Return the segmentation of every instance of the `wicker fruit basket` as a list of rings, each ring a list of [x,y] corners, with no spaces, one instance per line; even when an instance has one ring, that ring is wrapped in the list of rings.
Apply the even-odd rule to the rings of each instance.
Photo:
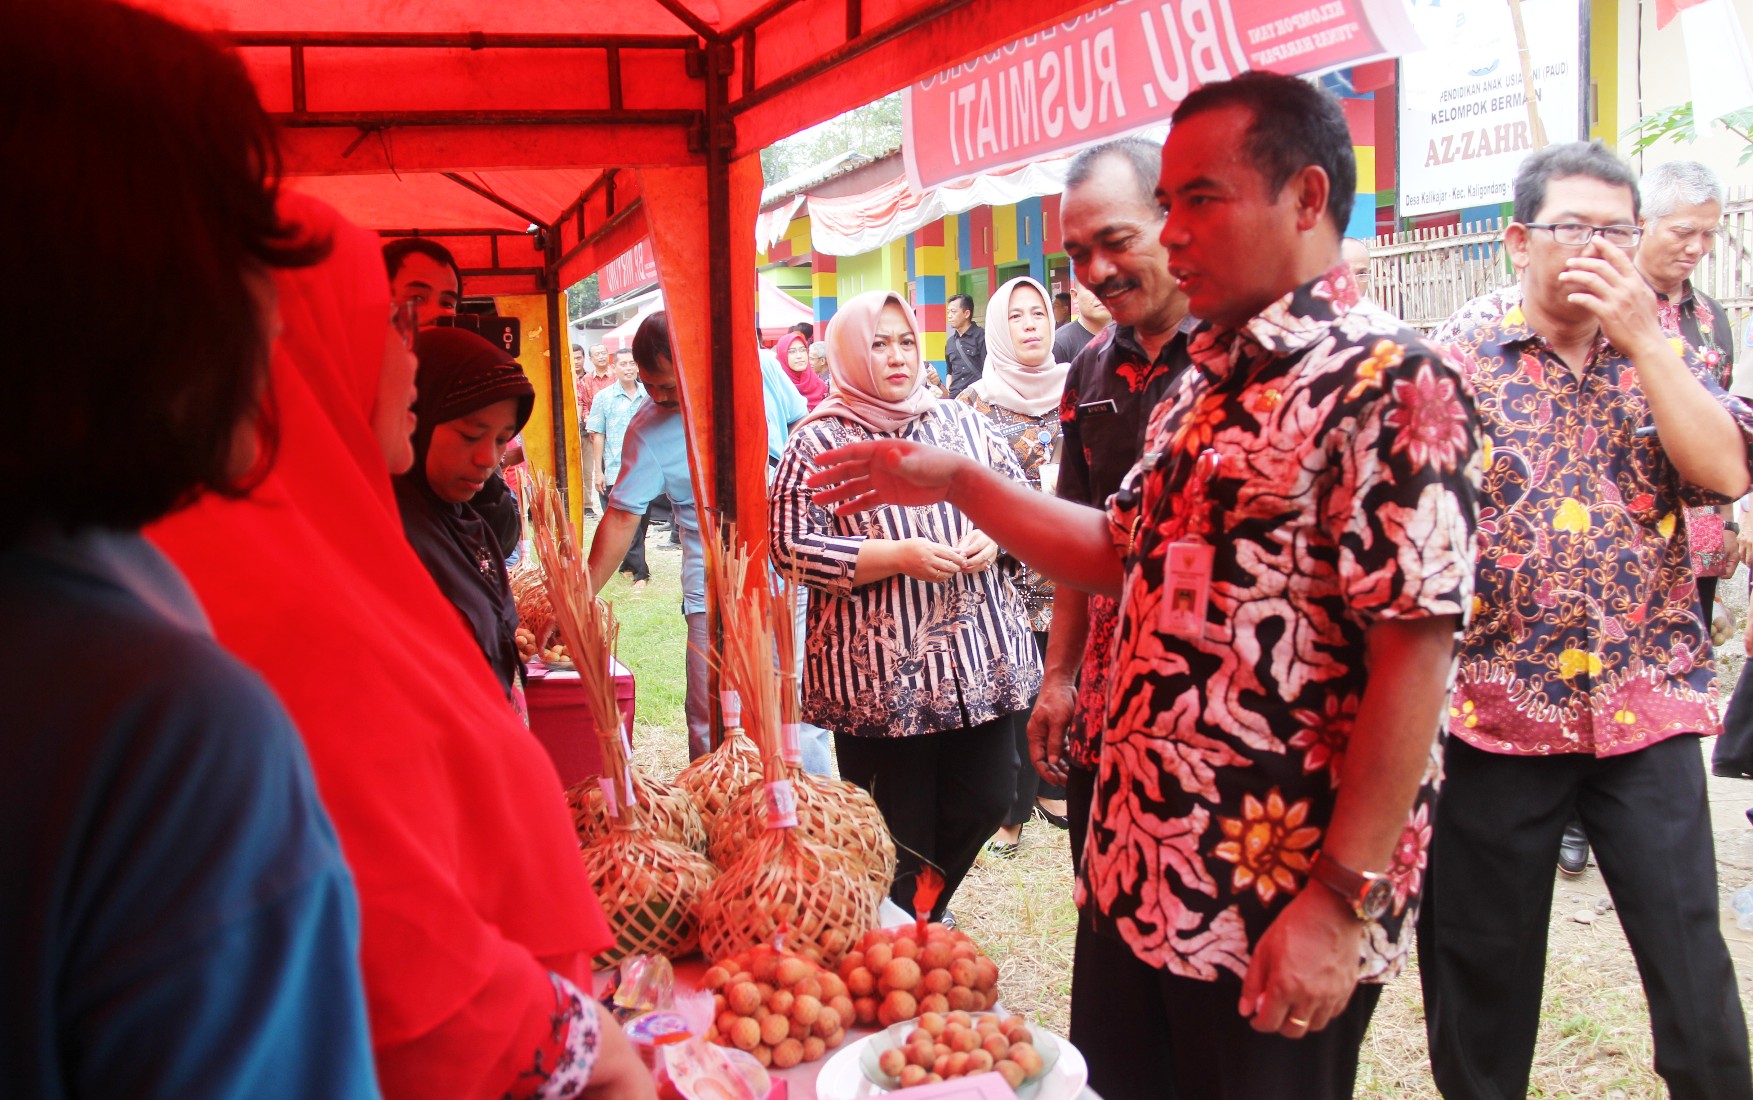
[[[552,484],[538,472],[534,476],[535,541],[557,623],[575,657],[580,681],[597,728],[605,774],[595,783],[606,832],[582,848],[581,857],[616,940],[593,964],[607,967],[632,954],[687,955],[698,946],[700,904],[717,871],[695,848],[666,839],[647,828],[646,819],[675,821],[678,815],[669,802],[660,813],[655,799],[641,804],[642,784],[630,758],[612,672],[617,626],[611,609],[593,596],[574,532]],[[592,799],[586,793],[578,799],[587,809]]]
[[[615,934],[615,945],[593,959],[593,967],[604,968],[635,954],[663,955],[674,960],[692,953],[699,945],[699,913],[701,901],[718,872],[700,853],[652,835],[636,820],[628,818],[605,837],[580,851],[595,892]]]
[[[795,794],[798,829],[812,841],[850,856],[864,871],[881,894],[886,894],[893,882],[896,869],[896,849],[881,812],[869,794],[851,783],[813,776],[796,763],[787,763],[785,774]],[[714,821],[710,832],[709,856],[717,866],[729,867],[768,830],[765,783],[755,782],[745,786]]]
[[[743,788],[761,779],[761,754],[756,744],[742,727],[740,694],[733,690],[721,692],[721,705],[725,722],[725,737],[715,749],[691,762],[676,777],[675,785],[691,799],[710,832],[713,822]]]
[[[701,946],[709,958],[722,958],[773,940],[781,934],[796,952],[831,967],[876,923],[881,894],[862,858],[817,842],[800,829],[797,796],[782,736],[782,678],[775,666],[775,600],[763,567],[751,582],[750,561],[766,561],[765,550],[752,554],[730,528],[708,554],[708,581],[717,585],[725,645],[716,656],[724,680],[739,691],[743,719],[759,749],[763,829],[721,872],[701,903]],[[749,784],[745,781],[727,795],[725,806]],[[782,662],[788,646],[779,644]]]
[[[645,828],[655,836],[703,854],[707,851],[708,837],[705,825],[690,796],[683,790],[651,779],[630,760],[628,768],[634,793],[634,814]],[[615,823],[597,775],[576,784],[565,792],[581,847],[596,843],[614,832]]]

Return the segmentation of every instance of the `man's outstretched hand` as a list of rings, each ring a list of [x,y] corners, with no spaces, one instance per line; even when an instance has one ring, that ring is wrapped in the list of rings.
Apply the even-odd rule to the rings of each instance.
[[[886,439],[858,442],[820,454],[814,459],[817,470],[806,481],[814,491],[814,503],[834,507],[837,514],[846,515],[884,505],[916,507],[945,501],[958,468],[970,461],[943,449],[902,440]]]

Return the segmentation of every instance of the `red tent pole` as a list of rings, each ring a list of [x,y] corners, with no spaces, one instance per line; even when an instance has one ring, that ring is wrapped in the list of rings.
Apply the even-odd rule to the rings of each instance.
[[[545,229],[543,233],[544,256],[542,280],[547,302],[551,436],[553,476],[560,498],[571,512],[568,493],[569,476],[567,458],[566,412],[571,405],[563,371],[570,369],[570,340],[568,331],[562,322],[560,274],[559,234],[556,229]],[[591,491],[588,481],[583,488],[585,495]],[[586,507],[592,503],[586,498]]]
[[[730,46],[710,43],[706,48],[705,96],[708,299],[711,320],[710,369],[714,381],[712,421],[716,427],[735,424],[735,395],[733,391],[735,335],[744,330],[733,313],[732,294],[733,267],[730,162],[734,139],[734,123],[728,110],[729,78],[735,59]],[[720,449],[720,460],[714,463],[714,495],[719,517],[730,523],[738,520],[736,466],[729,441],[713,441]]]

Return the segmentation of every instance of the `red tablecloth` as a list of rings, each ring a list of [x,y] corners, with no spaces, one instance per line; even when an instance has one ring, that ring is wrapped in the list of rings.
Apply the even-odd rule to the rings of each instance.
[[[603,770],[595,724],[577,673],[568,671],[550,671],[538,662],[529,667],[526,695],[531,730],[547,749],[555,764],[563,784],[568,787]],[[634,677],[624,665],[614,662],[616,692],[630,742],[632,734],[635,697]]]

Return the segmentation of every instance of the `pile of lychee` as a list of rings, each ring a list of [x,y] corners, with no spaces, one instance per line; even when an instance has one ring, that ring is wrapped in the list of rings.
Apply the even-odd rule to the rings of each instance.
[[[904,1088],[988,1072],[999,1073],[1013,1090],[1041,1072],[1045,1065],[1024,1018],[1014,1015],[1002,1020],[994,1014],[972,1015],[961,1010],[947,1013],[926,1012],[900,1045],[883,1051],[878,1057],[878,1068]]]
[[[872,930],[842,960],[838,971],[851,996],[858,1024],[889,1026],[927,1013],[982,1012],[996,1005],[998,968],[964,933],[933,922],[921,929],[916,925]]]
[[[822,1058],[826,1051],[842,1044],[855,1012],[846,983],[836,974],[803,957],[760,945],[720,961],[705,971],[701,987],[714,993],[715,1019],[706,1037],[709,1041],[747,1051],[764,1066],[785,1069]]]

